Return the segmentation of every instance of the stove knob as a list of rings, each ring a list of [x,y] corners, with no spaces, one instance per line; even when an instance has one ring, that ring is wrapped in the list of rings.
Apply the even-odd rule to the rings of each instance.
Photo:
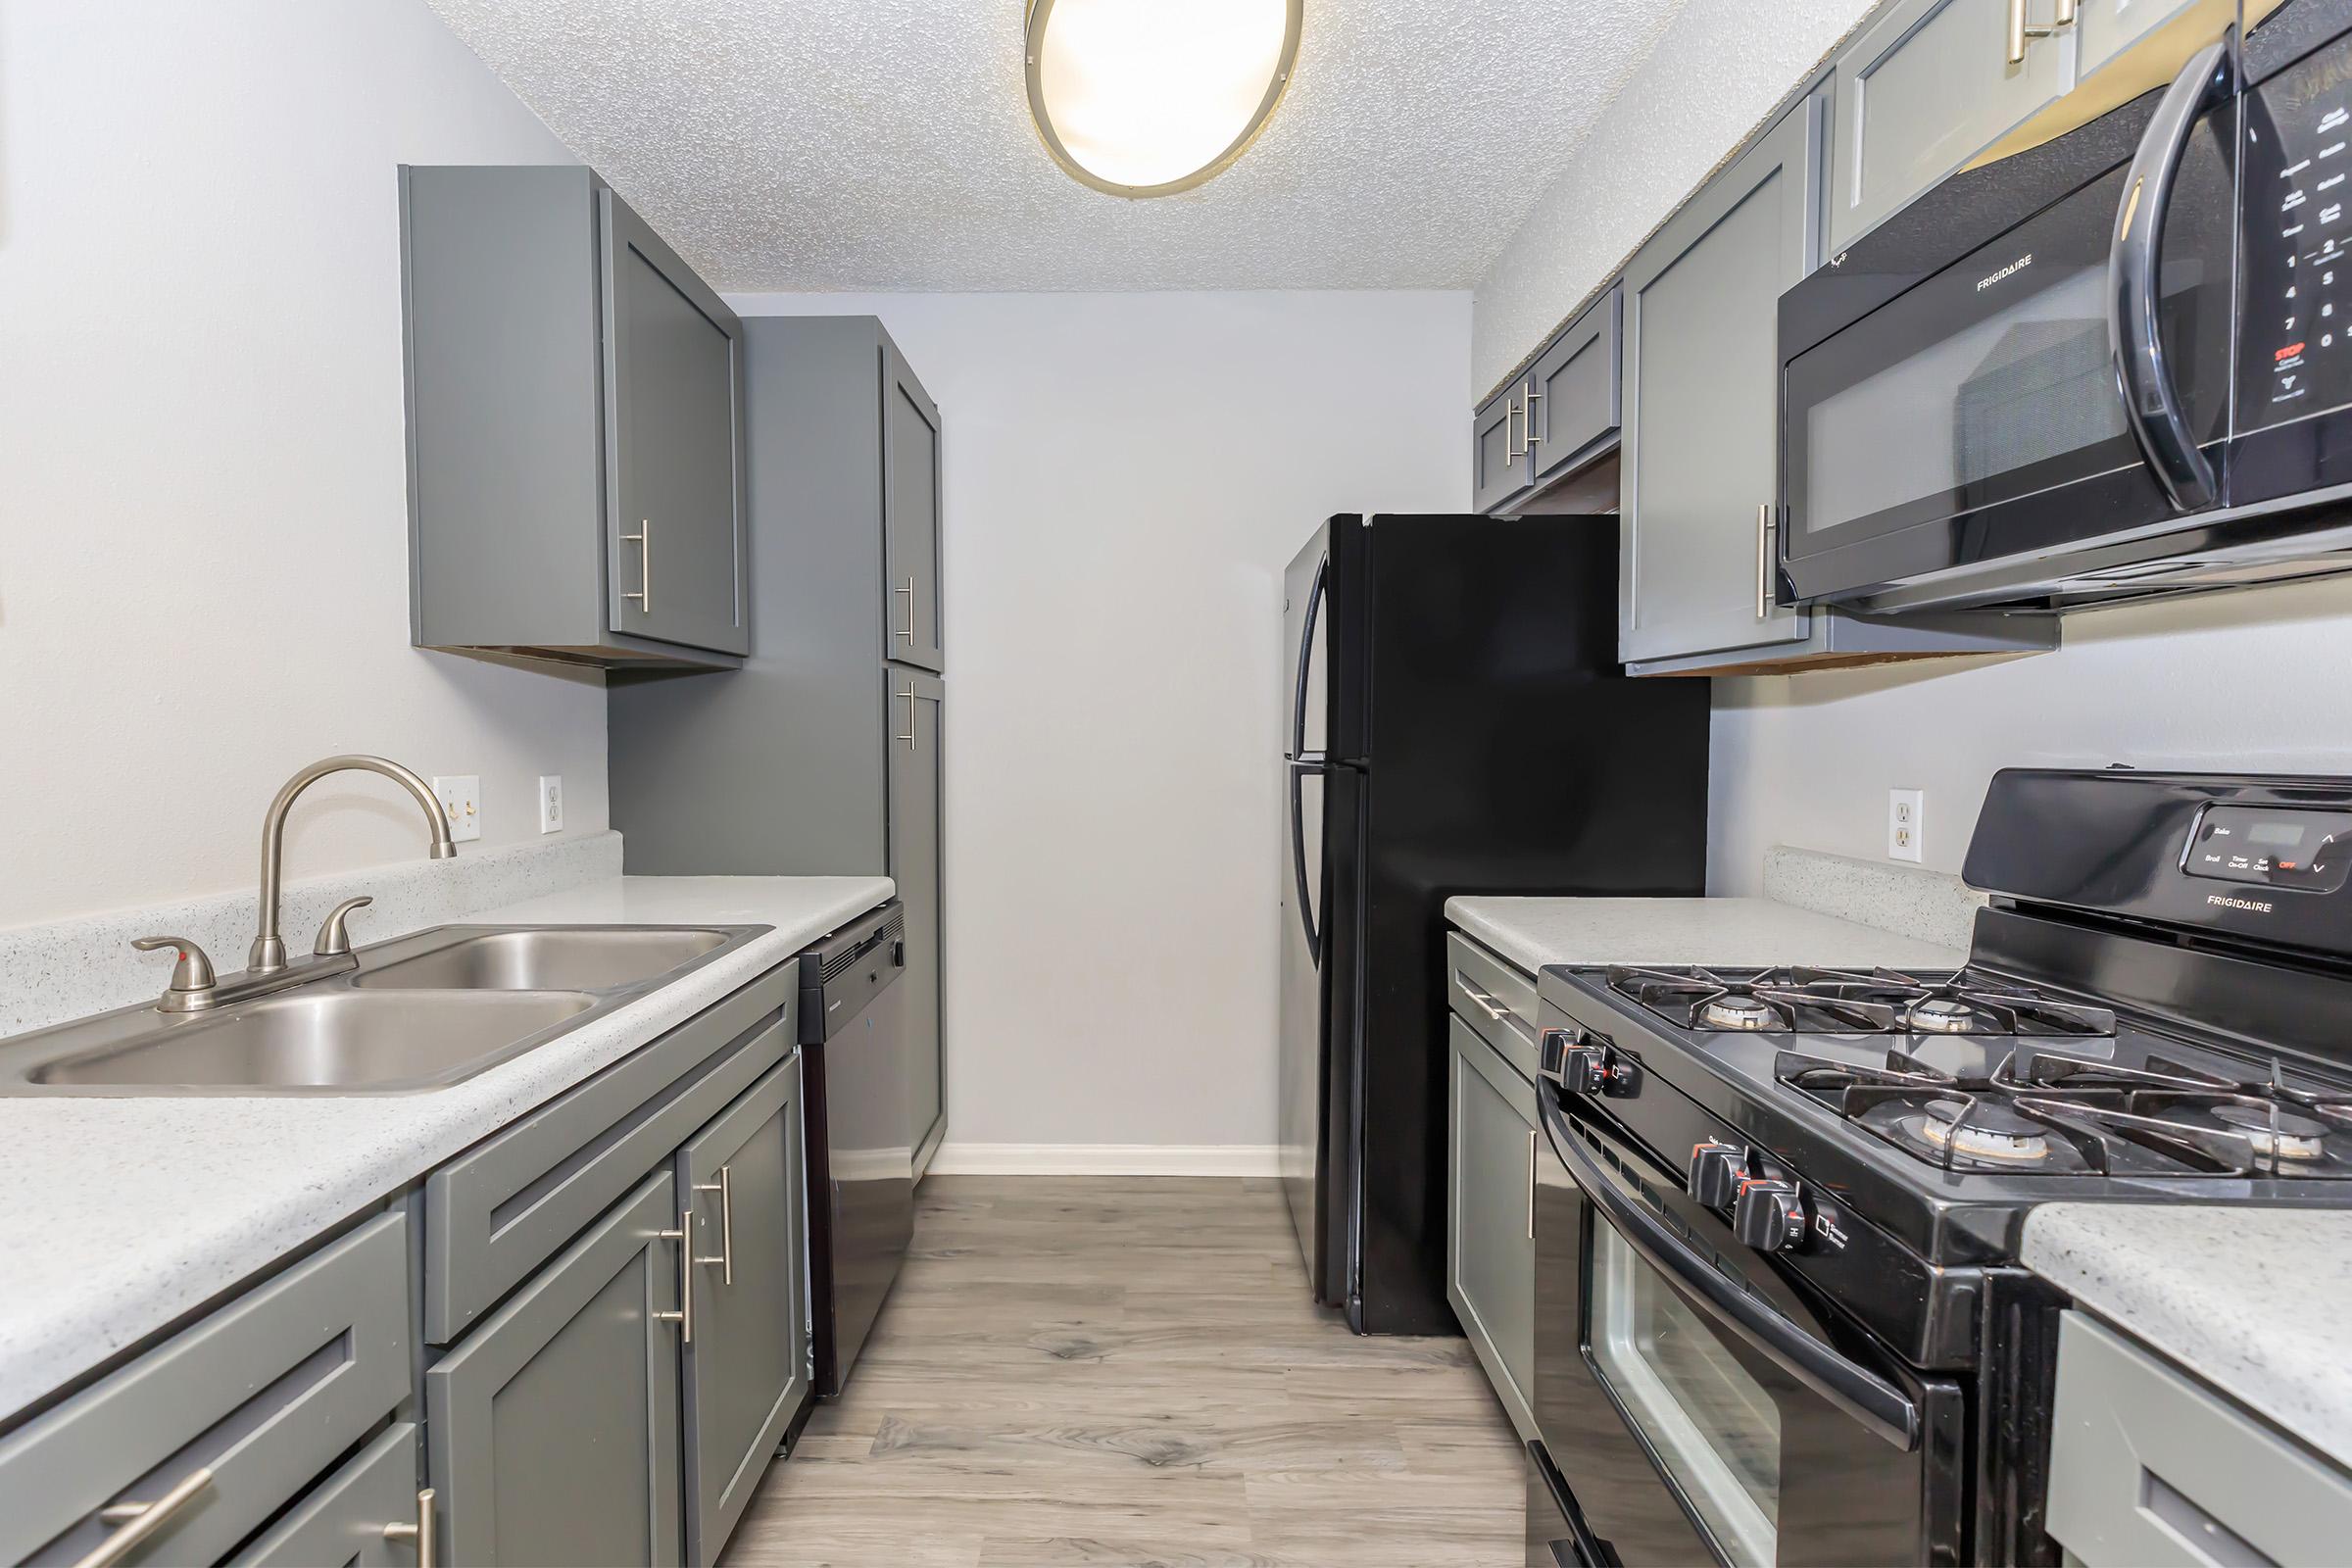
[[[1803,1239],[1807,1228],[1800,1192],[1793,1182],[1746,1177],[1739,1186],[1734,1214],[1734,1230],[1741,1243],[1767,1253],[1789,1248]]]
[[[1703,1142],[1693,1146],[1689,1165],[1687,1192],[1698,1202],[1710,1208],[1719,1209],[1731,1204],[1737,1197],[1740,1180],[1745,1175],[1745,1152],[1738,1147],[1716,1142]]]
[[[1566,1069],[1562,1081],[1572,1092],[1590,1096],[1625,1097],[1634,1094],[1638,1086],[1638,1071],[1631,1061],[1620,1056],[1606,1042],[1577,1046],[1566,1053]]]

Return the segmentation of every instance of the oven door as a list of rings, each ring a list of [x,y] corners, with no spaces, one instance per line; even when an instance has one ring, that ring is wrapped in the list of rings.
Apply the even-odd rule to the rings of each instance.
[[[1540,1160],[1537,1228],[1537,1420],[1542,1440],[1600,1557],[1636,1568],[1647,1564],[1873,1564],[1957,1561],[1959,1545],[1926,1521],[1959,1517],[1960,1465],[1948,1448],[1961,1395],[1953,1384],[1920,1377],[1809,1310],[1718,1215],[1688,1200],[1677,1183],[1549,1082],[1539,1093],[1548,1158]]]
[[[1795,597],[1876,610],[2033,601],[2045,576],[2065,577],[2064,560],[2099,540],[2170,528],[2222,503],[2234,335],[2234,110],[2210,71],[2139,99],[2044,145],[1952,179],[1783,299],[1783,565]]]

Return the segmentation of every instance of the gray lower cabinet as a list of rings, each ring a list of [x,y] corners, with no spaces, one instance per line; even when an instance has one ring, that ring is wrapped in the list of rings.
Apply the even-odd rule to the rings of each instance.
[[[420,1508],[431,1506],[432,1498],[417,1488],[424,1450],[418,1426],[405,1421],[390,1427],[233,1558],[238,1568],[314,1568],[324,1563],[348,1568],[419,1568]]]
[[[676,1176],[690,1203],[693,1332],[683,1345],[685,1543],[688,1562],[710,1565],[748,1504],[793,1417],[810,1393],[802,1065],[797,1055],[770,1072],[677,1152]]]
[[[893,668],[888,674],[896,719],[889,756],[889,870],[906,909],[907,956],[904,1008],[907,1019],[908,1135],[918,1176],[945,1134],[946,1106],[942,967],[942,820],[944,682],[915,670]]]
[[[2032,25],[2047,25],[2054,18],[2054,0],[1899,0],[1882,10],[1840,54],[1834,73],[1835,135],[1828,229],[1830,249],[1837,252],[2064,93],[2073,85],[2075,40],[2071,28],[2022,40],[2023,61],[2009,60],[2012,7],[2024,3]]]
[[[173,1564],[218,1561],[310,1488],[334,1458],[375,1431],[412,1393],[413,1349],[409,1327],[409,1220],[398,1212],[378,1216],[287,1268],[0,1440],[0,1561],[74,1563],[126,1530],[147,1532],[122,1562]],[[410,1505],[399,1517],[414,1516],[414,1468],[410,1469]]]
[[[1532,1409],[1534,1391],[1534,1212],[1538,1116],[1534,1087],[1458,1016],[1448,1018],[1448,1137],[1447,1297],[1512,1423],[1524,1442],[1536,1438]]]
[[[883,658],[936,671],[944,669],[943,598],[941,587],[941,422],[938,409],[894,344],[882,335],[883,524],[888,621]]]
[[[742,322],[611,189],[583,168],[412,167],[401,170],[400,192],[408,416],[413,641],[421,647],[602,665],[733,666],[748,650]]]
[[[1626,382],[1622,470],[1621,654],[1628,663],[1752,649],[1761,657],[1809,634],[1806,614],[1774,604],[1767,524],[1778,487],[1778,298],[1809,270],[1815,254],[1817,103],[1808,99],[1686,204],[1629,262],[1624,286]]]
[[[437,1494],[445,1561],[470,1565],[677,1564],[682,1552],[678,1342],[691,1318],[681,1318],[682,1210],[670,1173],[649,1177],[424,1373],[431,1479]]]
[[[2061,1318],[2049,1477],[2048,1530],[2072,1563],[2107,1568],[2341,1562],[2352,1540],[2352,1477],[2117,1332],[2076,1310]]]

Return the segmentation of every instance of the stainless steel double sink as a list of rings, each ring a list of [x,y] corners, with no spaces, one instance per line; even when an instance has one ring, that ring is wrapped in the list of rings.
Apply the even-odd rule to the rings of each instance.
[[[355,1095],[410,1093],[447,1087],[550,1042],[708,963],[771,928],[763,926],[452,926],[438,927],[362,949],[354,968],[261,998],[204,1012],[167,1014],[150,1004],[120,1009],[0,1042],[0,1096]]]

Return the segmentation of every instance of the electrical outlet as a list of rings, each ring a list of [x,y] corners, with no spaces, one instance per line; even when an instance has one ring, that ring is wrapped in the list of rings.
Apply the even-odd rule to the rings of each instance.
[[[544,834],[560,831],[564,824],[564,809],[562,780],[559,775],[541,775],[538,780],[539,831]]]
[[[432,786],[445,813],[453,842],[463,843],[481,838],[480,793],[478,775],[434,776]]]
[[[1924,812],[1924,790],[1899,788],[1889,790],[1887,829],[1887,854],[1890,858],[1915,862],[1922,860],[1922,839]]]

